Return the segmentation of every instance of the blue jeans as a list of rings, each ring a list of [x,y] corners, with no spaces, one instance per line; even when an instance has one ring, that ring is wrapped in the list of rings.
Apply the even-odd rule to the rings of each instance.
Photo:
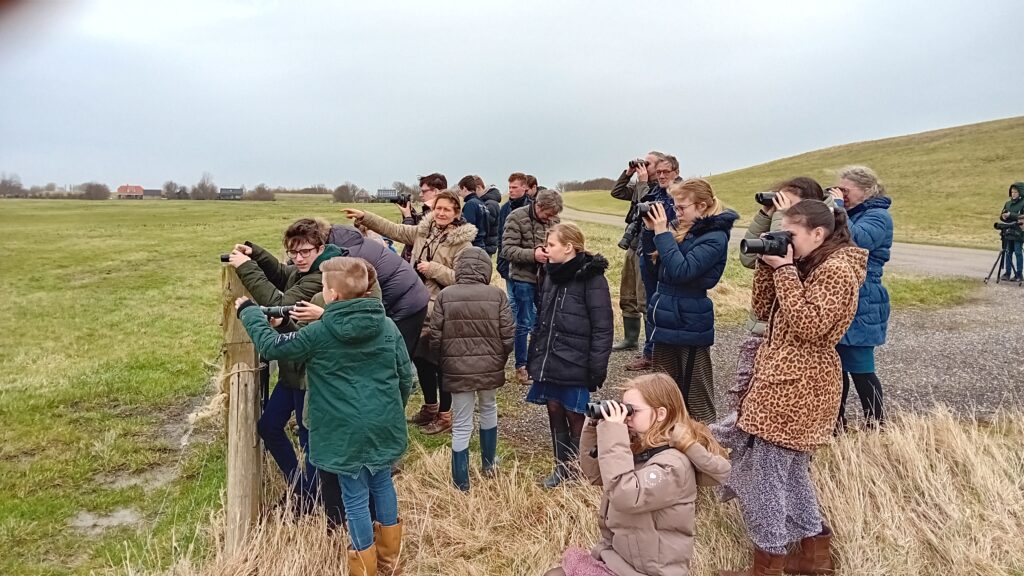
[[[511,305],[516,322],[516,329],[514,345],[516,369],[526,366],[528,357],[528,337],[534,326],[537,313],[535,299],[536,284],[512,280],[508,280],[508,288]]]
[[[267,450],[272,456],[288,482],[293,485],[296,491],[305,496],[315,495],[316,476],[314,467],[310,463],[308,457],[308,429],[303,425],[304,390],[290,388],[278,383],[267,400],[262,414],[257,424],[258,431]],[[298,433],[299,445],[306,454],[304,473],[299,475],[298,466],[298,459],[293,445],[285,430],[294,411],[298,425]]]
[[[388,466],[372,474],[364,466],[356,476],[338,474],[349,530],[349,535],[354,549],[358,551],[366,550],[374,544],[373,528],[368,501],[372,495],[377,519],[383,526],[392,526],[398,524],[398,506],[397,497],[391,475],[391,467]]]
[[[1022,277],[1022,266],[1024,266],[1024,250],[1022,241],[1018,240],[1009,240],[1005,242],[1006,250],[1005,257],[1004,274],[1008,276],[1013,276],[1018,279]],[[1012,262],[1015,257],[1017,264],[1015,268]]]

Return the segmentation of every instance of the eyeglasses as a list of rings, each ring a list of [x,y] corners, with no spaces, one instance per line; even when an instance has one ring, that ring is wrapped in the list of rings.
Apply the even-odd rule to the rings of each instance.
[[[656,169],[655,174],[659,176],[669,175],[670,174],[675,173],[675,170],[657,170]]]
[[[287,250],[286,254],[289,258],[293,259],[300,255],[304,259],[308,258],[320,247],[310,247],[296,250]]]
[[[684,210],[695,205],[695,203],[685,205],[683,204],[674,204],[674,207],[677,212],[685,211]]]

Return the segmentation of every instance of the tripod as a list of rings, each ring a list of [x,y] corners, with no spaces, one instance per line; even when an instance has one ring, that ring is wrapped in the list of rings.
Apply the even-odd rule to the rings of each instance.
[[[995,273],[996,285],[1002,281],[1002,274],[1004,267],[1006,257],[1010,254],[1009,242],[1005,237],[1002,241],[1001,249],[988,275],[983,281],[986,285]],[[1012,260],[1011,266],[1006,269],[1007,277],[1012,271]],[[1017,281],[1019,287],[1024,285],[1024,281]],[[1018,262],[1018,265],[1024,265],[1024,263]]]

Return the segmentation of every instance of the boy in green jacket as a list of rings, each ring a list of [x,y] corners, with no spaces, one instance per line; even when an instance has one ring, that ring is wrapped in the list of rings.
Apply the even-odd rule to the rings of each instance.
[[[348,554],[349,574],[374,574],[378,568],[385,573],[395,569],[401,548],[401,526],[398,516],[397,499],[390,468],[407,450],[405,406],[412,389],[412,368],[404,341],[394,322],[387,318],[381,301],[368,296],[377,277],[372,266],[358,258],[335,257],[321,264],[325,309],[321,318],[295,332],[279,334],[271,328],[263,313],[248,298],[235,301],[239,316],[260,354],[269,359],[305,362],[309,385],[308,414],[310,459],[320,474],[324,503],[328,509],[345,507],[352,548]],[[379,524],[371,523],[368,500],[372,496]],[[340,482],[341,495],[335,491]]]

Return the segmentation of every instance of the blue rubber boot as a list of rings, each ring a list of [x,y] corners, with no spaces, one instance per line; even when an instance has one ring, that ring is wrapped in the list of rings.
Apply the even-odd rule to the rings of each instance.
[[[462,491],[467,491],[470,489],[469,474],[469,450],[466,449],[458,452],[453,451],[451,468],[453,484]]]
[[[496,473],[497,458],[496,454],[497,448],[498,430],[496,426],[493,428],[480,430],[480,442],[482,462],[482,474],[486,477],[493,477]]]

